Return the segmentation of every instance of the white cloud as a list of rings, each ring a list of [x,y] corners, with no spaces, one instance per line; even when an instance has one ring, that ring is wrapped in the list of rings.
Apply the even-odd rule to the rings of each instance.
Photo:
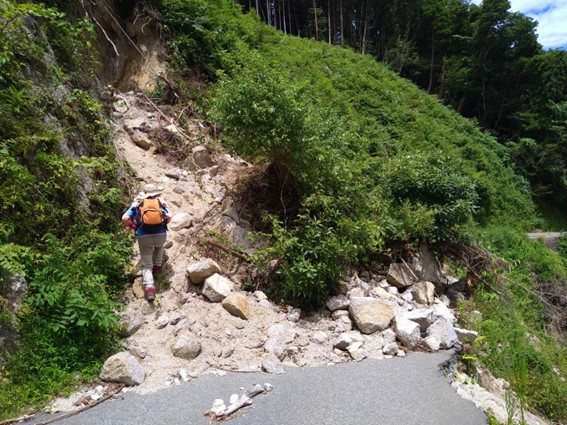
[[[511,11],[518,11],[536,20],[538,24],[536,31],[538,35],[538,42],[546,49],[553,49],[558,48],[567,49],[567,0],[511,0]],[[473,3],[477,4],[481,3],[481,0],[472,0]]]

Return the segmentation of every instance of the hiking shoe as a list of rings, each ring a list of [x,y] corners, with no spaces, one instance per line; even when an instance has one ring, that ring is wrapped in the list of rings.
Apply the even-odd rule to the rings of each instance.
[[[148,301],[153,301],[155,297],[155,293],[156,293],[155,287],[147,287],[145,290],[145,296]]]
[[[152,274],[158,274],[163,272],[163,270],[161,266],[153,266],[152,272],[154,273]]]

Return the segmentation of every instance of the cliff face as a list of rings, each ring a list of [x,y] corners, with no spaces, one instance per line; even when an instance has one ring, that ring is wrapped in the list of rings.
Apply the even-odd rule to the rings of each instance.
[[[156,87],[157,77],[165,72],[164,59],[165,54],[161,37],[161,28],[154,11],[145,6],[141,2],[116,0],[109,5],[108,2],[98,2],[87,12],[95,24],[97,33],[97,48],[99,53],[100,61],[97,72],[103,84],[111,87],[116,90],[125,92],[133,90],[153,91]]]

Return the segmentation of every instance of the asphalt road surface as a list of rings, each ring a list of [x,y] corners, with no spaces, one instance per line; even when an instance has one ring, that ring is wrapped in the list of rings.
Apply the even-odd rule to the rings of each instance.
[[[110,400],[74,416],[57,421],[57,425],[203,425],[212,423],[203,413],[211,407],[214,400],[220,398],[227,404],[231,394],[242,394],[243,389],[250,390],[254,384],[273,384],[273,392],[256,396],[250,409],[226,422],[233,425],[484,425],[488,423],[485,414],[471,402],[463,399],[454,392],[439,365],[449,358],[450,351],[434,354],[410,353],[404,358],[377,360],[367,359],[362,362],[312,368],[286,368],[286,374],[274,375],[258,373],[232,373],[224,376],[206,375],[185,383],[143,395],[127,392],[118,399]],[[29,424],[47,420],[55,416],[37,418]]]

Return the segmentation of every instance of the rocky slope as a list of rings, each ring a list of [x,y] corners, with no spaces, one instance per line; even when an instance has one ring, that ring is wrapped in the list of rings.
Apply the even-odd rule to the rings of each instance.
[[[455,328],[454,299],[459,296],[459,281],[443,274],[437,262],[425,249],[410,263],[393,264],[387,275],[356,274],[341,282],[340,293],[330,299],[324,311],[307,315],[296,309],[274,304],[260,291],[244,291],[248,276],[245,260],[224,251],[222,247],[233,246],[244,252],[252,248],[247,236],[250,226],[245,211],[241,211],[235,189],[241,178],[250,174],[253,168],[250,164],[211,147],[202,126],[196,123],[187,134],[176,127],[173,119],[143,95],[131,92],[115,95],[113,117],[116,151],[128,163],[136,177],[134,192],[148,182],[163,187],[163,196],[170,204],[173,215],[169,228],[164,275],[158,279],[158,296],[153,304],[144,300],[137,255],[133,258],[132,277],[133,283],[124,296],[125,308],[122,314],[124,352],[110,358],[102,369],[101,378],[109,382],[120,382],[130,386],[129,390],[145,393],[193,379],[207,373],[263,371],[270,373],[285,373],[283,366],[308,367],[404,355],[409,350],[434,350],[458,348],[475,338],[475,333]],[[484,384],[492,389],[492,393],[472,383],[468,377],[457,372],[453,365],[454,387],[463,395],[506,422],[506,382],[485,375]],[[183,141],[191,153],[182,167],[174,166],[156,151],[163,151],[159,140],[167,137]],[[68,399],[59,400],[51,407],[55,410],[70,410],[73,404],[88,403],[99,398],[108,384],[86,389]],[[206,245],[213,235],[224,243]],[[529,418],[528,423],[546,423],[536,418]],[[434,293],[445,293],[439,299]]]

